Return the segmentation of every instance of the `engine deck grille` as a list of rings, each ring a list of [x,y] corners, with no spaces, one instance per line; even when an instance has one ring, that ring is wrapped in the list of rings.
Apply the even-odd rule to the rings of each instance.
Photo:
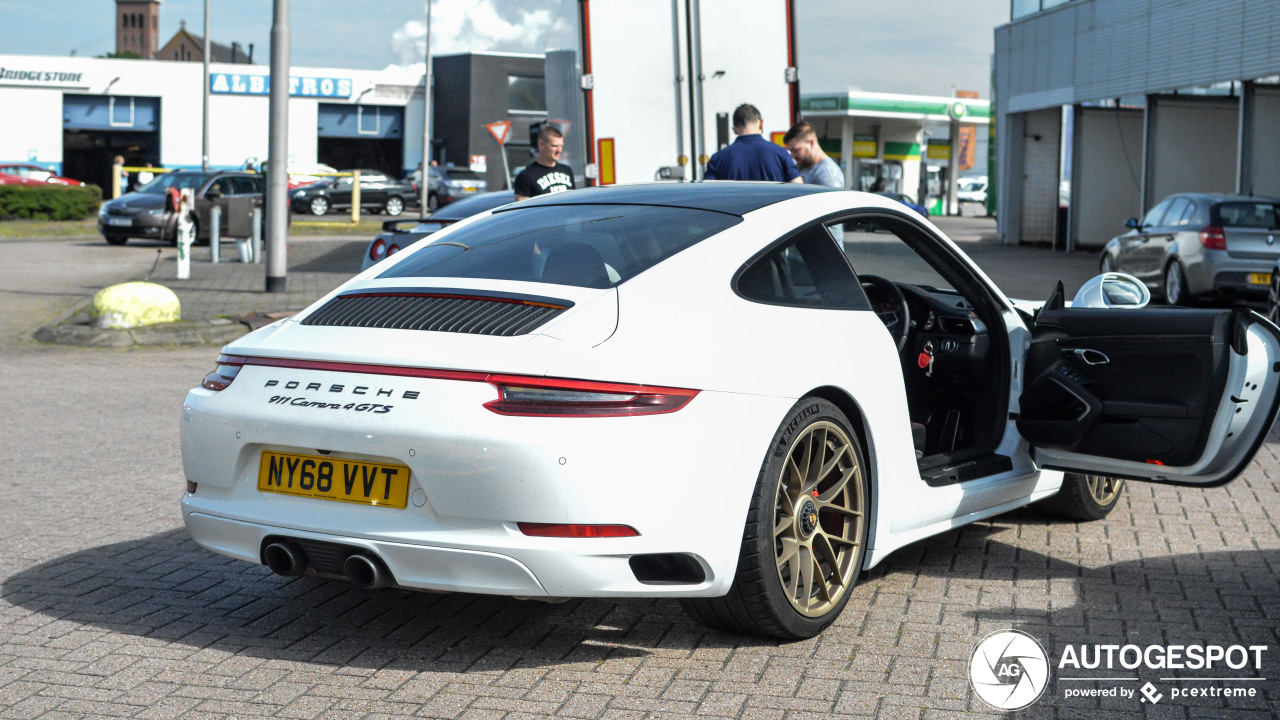
[[[570,307],[570,303],[512,296],[493,296],[453,294],[430,292],[358,292],[337,296],[303,321],[302,325],[397,329],[463,333],[500,336],[515,336],[529,333]]]

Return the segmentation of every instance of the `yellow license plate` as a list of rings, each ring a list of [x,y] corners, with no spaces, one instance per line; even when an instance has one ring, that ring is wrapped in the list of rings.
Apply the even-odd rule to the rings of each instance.
[[[1250,273],[1248,279],[1250,284],[1261,285],[1269,285],[1271,281],[1271,273]]]
[[[260,491],[404,509],[406,507],[410,470],[407,466],[376,463],[337,458],[262,451],[257,486]]]

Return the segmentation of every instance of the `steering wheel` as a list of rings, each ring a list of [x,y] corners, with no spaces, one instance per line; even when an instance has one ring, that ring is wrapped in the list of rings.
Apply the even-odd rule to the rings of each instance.
[[[905,296],[896,284],[882,277],[873,275],[860,275],[859,279],[873,309],[888,329],[900,354],[906,346],[910,324],[910,311]]]

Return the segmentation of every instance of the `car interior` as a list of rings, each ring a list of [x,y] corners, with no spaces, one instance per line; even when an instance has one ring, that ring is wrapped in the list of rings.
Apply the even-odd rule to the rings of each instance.
[[[914,222],[892,213],[861,214],[851,219],[810,226],[754,260],[737,278],[737,291],[748,299],[765,303],[839,309],[872,309],[884,322],[899,351],[918,463],[923,478],[932,484],[944,484],[992,474],[1012,465],[1009,459],[990,455],[1001,438],[1008,391],[1007,342],[990,338],[989,327],[1003,328],[998,305],[961,261],[951,257]]]

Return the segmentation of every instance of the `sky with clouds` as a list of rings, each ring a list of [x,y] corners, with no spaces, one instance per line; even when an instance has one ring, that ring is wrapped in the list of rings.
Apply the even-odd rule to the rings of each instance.
[[[988,98],[994,27],[1008,21],[1009,0],[913,0],[907,3],[878,0],[795,0],[802,93],[857,90],[928,95],[950,95],[953,89],[976,90]],[[422,61],[425,0],[386,0],[376,3],[355,3],[348,0],[294,0],[290,8],[293,65],[373,69]],[[435,0],[432,17],[432,54],[440,55],[471,51],[536,52],[574,42],[577,0]],[[0,54],[96,56],[114,50],[114,0],[0,0]],[[211,0],[212,38],[221,43],[254,44],[255,62],[268,63],[272,0]],[[178,30],[181,19],[195,35],[202,32],[203,0],[162,0],[159,34],[161,45]],[[667,0],[632,0],[638,9],[651,4],[655,11],[670,12]]]

